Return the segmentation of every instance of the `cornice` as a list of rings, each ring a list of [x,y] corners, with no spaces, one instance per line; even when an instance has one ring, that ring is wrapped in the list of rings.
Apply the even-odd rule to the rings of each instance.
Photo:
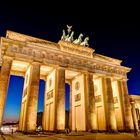
[[[128,72],[132,69],[119,65],[120,62],[121,64],[121,60],[119,60],[96,54],[96,56],[101,57],[101,59],[106,58],[106,61],[103,61],[88,57],[84,57],[79,55],[74,55],[70,53],[63,52],[59,47],[60,47],[58,43],[57,45],[54,43],[43,44],[31,42],[25,42],[17,41],[7,38],[1,38],[2,48],[2,58],[4,55],[8,56],[13,57],[16,59],[20,59],[28,61],[35,61],[40,62],[46,64],[59,65],[70,68],[70,67],[80,69],[87,71],[94,72],[109,74],[114,75],[120,75],[124,77],[126,77],[127,72]],[[115,62],[117,63],[109,63],[108,60],[110,60]],[[91,49],[87,48],[85,49],[89,49],[89,50]]]

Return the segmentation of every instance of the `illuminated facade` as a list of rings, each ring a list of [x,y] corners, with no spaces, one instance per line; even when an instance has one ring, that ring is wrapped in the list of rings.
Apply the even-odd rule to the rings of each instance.
[[[127,74],[131,69],[120,65],[121,61],[116,59],[97,54],[94,49],[87,47],[60,40],[58,43],[48,41],[9,31],[7,31],[6,37],[0,37],[2,63],[1,63],[0,86],[0,127],[2,124],[4,109],[10,75],[25,76],[21,107],[19,129],[22,131],[35,131],[36,127],[37,111],[38,99],[39,79],[45,79],[46,83],[44,102],[43,123],[43,129],[47,131],[64,130],[65,128],[65,83],[70,84],[70,103],[69,124],[69,128],[73,131],[123,131],[133,130],[134,128],[131,109],[131,105],[129,100],[127,84]]]
[[[140,129],[140,96],[136,95],[130,95],[129,99],[130,97],[131,108],[133,120],[134,127],[138,132]]]

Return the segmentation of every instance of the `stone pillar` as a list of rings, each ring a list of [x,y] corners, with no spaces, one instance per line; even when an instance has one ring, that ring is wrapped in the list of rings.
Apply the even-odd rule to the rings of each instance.
[[[0,78],[0,128],[2,125],[3,117],[4,113],[4,109],[7,93],[8,87],[10,75],[10,73],[12,62],[12,58],[8,57],[3,57],[3,61],[1,69]]]
[[[117,128],[115,114],[114,105],[113,94],[111,80],[110,78],[104,78],[105,82],[104,80],[105,84],[104,82],[105,86],[104,84],[105,88],[105,91],[104,91],[106,94],[106,104],[105,102],[106,106],[106,121],[107,131],[112,132],[118,131],[117,130]]]
[[[132,110],[131,108],[132,112],[132,115],[134,127],[134,130],[138,131],[139,130],[137,116],[136,115],[135,106],[135,102],[133,100],[131,103]]]
[[[22,122],[23,110],[23,104],[21,100],[21,103],[20,113],[19,122],[19,131],[22,131],[22,127],[23,121]]]
[[[128,131],[132,131],[134,129],[133,122],[132,118],[131,107],[128,94],[127,82],[126,81],[122,81],[121,83],[122,87],[122,95],[124,110],[124,114],[125,126],[125,130]]]
[[[121,85],[121,81],[117,79],[113,78],[112,80],[113,90],[114,96],[116,99],[114,103],[115,109],[115,114],[116,118],[117,128],[119,131],[123,131],[124,129],[124,118],[123,113],[124,115],[123,110],[123,105],[122,94]]]
[[[27,113],[26,120],[27,124],[26,127],[26,131],[28,132],[37,130],[36,129],[36,123],[37,117],[38,101],[38,92],[39,88],[40,74],[40,64],[36,62],[33,62],[31,67],[30,78],[30,83],[29,81],[30,86],[29,89],[30,87],[28,98]]]
[[[46,109],[45,111],[46,99],[45,93],[47,89],[46,83],[47,81],[45,78],[45,85],[44,98],[44,105],[43,110],[42,123],[42,128],[44,132],[45,128],[45,121]],[[46,77],[47,77],[47,76],[46,75]]]
[[[69,115],[69,128],[71,132],[72,129],[72,83],[70,83],[70,102]]]
[[[56,80],[57,84],[56,87],[57,85],[57,89],[56,104],[56,129],[59,130],[60,130],[60,131],[65,129],[65,69],[60,67],[57,69],[57,73],[56,77],[57,76]]]
[[[87,116],[87,130],[90,131],[95,131],[93,132],[97,131],[97,118],[96,113],[95,102],[94,87],[93,78],[93,74],[89,73],[86,75],[86,83],[87,89],[86,87],[87,91],[87,98],[86,96],[87,106],[86,104],[87,108],[87,114],[86,112]]]

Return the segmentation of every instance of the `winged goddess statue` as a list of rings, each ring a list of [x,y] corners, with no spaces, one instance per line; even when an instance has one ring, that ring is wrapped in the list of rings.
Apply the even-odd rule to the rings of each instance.
[[[66,25],[67,27],[68,34],[71,32],[72,26]]]

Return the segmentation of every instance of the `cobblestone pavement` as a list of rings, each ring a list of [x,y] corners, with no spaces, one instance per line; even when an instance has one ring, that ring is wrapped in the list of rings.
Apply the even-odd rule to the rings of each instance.
[[[0,140],[140,140],[140,134],[136,137],[135,138],[134,134],[125,133],[117,134],[112,134],[98,133],[94,134],[90,133],[76,133],[74,134],[75,133],[67,135],[63,134],[52,134],[46,135],[48,134],[44,135],[25,135],[21,134],[5,135],[1,137],[0,135]]]

